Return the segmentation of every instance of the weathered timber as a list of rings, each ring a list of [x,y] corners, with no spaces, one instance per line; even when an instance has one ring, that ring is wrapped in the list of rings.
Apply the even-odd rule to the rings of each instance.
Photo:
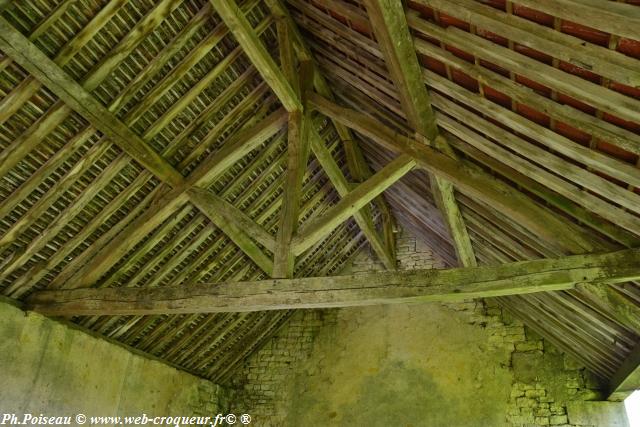
[[[630,353],[619,368],[612,376],[609,382],[607,391],[608,395],[608,400],[620,401],[623,400],[636,390],[640,389],[640,343],[638,343],[634,349]]]
[[[276,94],[285,108],[289,111],[301,110],[302,106],[294,90],[269,54],[265,47],[234,0],[210,0],[216,10],[220,15],[249,58],[265,80]]]
[[[315,243],[325,237],[334,229],[384,191],[412,169],[416,163],[410,156],[402,154],[391,162],[366,181],[359,185],[350,192],[322,216],[301,226],[292,243],[295,254],[300,254],[310,247]]]
[[[340,168],[333,158],[330,152],[325,146],[321,138],[314,129],[312,133],[310,142],[312,151],[341,197],[345,197],[351,190],[351,188]],[[385,265],[386,268],[391,270],[395,269],[395,260],[393,255],[380,237],[373,223],[370,209],[364,208],[353,215],[356,222],[369,242],[371,246]]]
[[[517,0],[520,4],[549,14],[607,32],[637,40],[640,40],[640,12],[634,5],[614,2],[605,2],[597,0]]]
[[[503,213],[518,223],[530,228],[549,241],[559,241],[564,249],[572,253],[581,253],[593,251],[593,247],[590,236],[583,232],[568,229],[566,224],[549,211],[538,205],[526,196],[487,174],[468,165],[466,161],[452,159],[415,139],[409,138],[390,129],[367,116],[346,108],[341,107],[314,93],[310,98],[310,103],[322,113],[339,121],[394,152],[401,152],[409,155],[415,159],[419,166],[450,181],[465,193],[501,209]]]
[[[430,98],[425,86],[413,41],[406,19],[402,3],[388,0],[367,0],[365,4],[377,39],[380,45],[395,86],[400,96],[400,100],[410,125],[419,133],[427,138],[432,146],[438,146],[451,156],[455,156],[445,139],[440,137]],[[432,178],[432,191],[439,207],[449,227],[459,261],[462,266],[473,266],[477,264],[465,224],[456,201],[453,185],[437,176]]]
[[[640,278],[640,250],[633,249],[613,253],[580,255],[555,259],[544,259],[503,264],[498,266],[473,267],[444,270],[431,269],[396,272],[380,272],[340,276],[277,279],[249,282],[229,282],[195,285],[187,287],[171,287],[147,289],[120,288],[86,289],[36,292],[27,300],[28,308],[47,315],[140,315],[144,314],[276,310],[292,308],[321,308],[435,301],[448,301],[481,297],[492,297],[571,289],[578,283],[593,282],[610,284]]]
[[[597,108],[618,115],[622,118],[631,121],[637,120],[640,109],[640,101],[634,99],[615,91],[591,82],[548,65],[477,36],[451,26],[446,29],[420,18],[417,13],[412,12],[407,14],[408,23],[413,29],[450,45],[459,46],[465,46],[465,50],[481,59],[489,61],[501,67],[573,97]]]
[[[472,0],[418,0],[418,3],[438,9],[449,15],[470,23],[481,29],[489,30],[519,44],[539,51],[548,53],[559,59],[629,86],[640,87],[640,73],[635,60],[615,50],[585,42],[581,39],[520,17]],[[574,21],[575,12],[572,11],[570,20]]]
[[[295,256],[291,248],[291,242],[298,226],[304,173],[309,159],[309,137],[312,125],[309,111],[305,108],[305,112],[298,111],[289,113],[287,143],[287,168],[284,189],[282,193],[283,200],[280,217],[280,223],[277,236],[277,244],[274,254],[274,277],[280,278],[293,277],[295,260]],[[299,80],[295,74],[295,69],[292,43],[286,38],[280,42],[286,43],[288,47],[281,46],[282,55],[285,62],[283,66],[288,77],[291,82],[296,81],[295,87],[302,88],[304,93],[311,88],[313,81],[313,71],[312,64],[308,61],[302,62]],[[306,96],[301,99],[302,106],[306,108]],[[287,28],[283,32],[288,33]]]
[[[157,176],[167,181],[173,186],[181,185],[183,177],[165,160],[148,146],[140,137],[123,124],[83,87],[72,79],[54,62],[3,18],[0,18],[0,48],[44,84],[64,101],[66,105],[79,113],[118,144],[121,148]]]

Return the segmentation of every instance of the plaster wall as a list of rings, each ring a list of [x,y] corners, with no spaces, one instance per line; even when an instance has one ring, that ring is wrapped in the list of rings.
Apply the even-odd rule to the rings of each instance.
[[[107,341],[34,313],[27,313],[7,303],[0,302],[0,414],[30,414],[50,416],[73,416],[83,414],[87,416],[135,416],[145,414],[149,416],[206,416],[226,411],[226,390],[213,383],[178,370],[158,361],[149,359]]]

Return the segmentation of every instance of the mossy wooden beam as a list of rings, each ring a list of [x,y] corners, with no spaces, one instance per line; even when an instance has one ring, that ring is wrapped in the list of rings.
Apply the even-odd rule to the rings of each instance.
[[[301,253],[329,234],[339,225],[370,202],[412,169],[416,163],[410,156],[402,154],[391,162],[366,181],[360,184],[351,191],[334,206],[322,216],[301,226],[292,243],[296,255]]]
[[[312,124],[310,114],[306,107],[306,95],[299,98],[305,111],[289,112],[287,143],[287,167],[284,188],[282,195],[283,199],[277,236],[277,243],[274,255],[274,272],[273,277],[282,278],[289,278],[293,277],[295,262],[295,255],[292,250],[291,243],[298,226],[301,203],[303,179],[309,158],[309,137]],[[285,74],[293,86],[297,88],[297,93],[304,94],[313,87],[313,66],[309,61],[305,61],[300,64],[299,77],[296,69],[292,42],[289,38],[289,29],[281,19],[278,30],[286,35],[279,38],[279,42],[287,46],[280,46],[281,55]]]
[[[273,247],[273,238],[257,224],[252,220],[230,204],[210,193],[206,190],[191,188],[187,193],[191,202],[213,222],[226,235],[251,259],[269,276],[273,276],[273,262],[254,241],[254,239]]]
[[[285,108],[289,111],[301,110],[302,106],[294,90],[285,77],[283,73],[272,58],[264,45],[258,37],[245,16],[234,0],[210,0],[214,7],[251,61],[282,103]]]
[[[610,253],[581,255],[554,259],[544,259],[503,264],[498,266],[469,267],[444,270],[437,269],[357,274],[344,276],[315,277],[244,282],[229,282],[195,285],[187,287],[86,289],[36,292],[27,301],[28,308],[46,315],[66,316],[83,315],[137,315],[206,312],[243,312],[247,311],[356,306],[435,301],[452,301],[471,298],[492,297],[571,289],[578,283],[591,282],[611,284],[640,278],[640,250],[634,249]]]
[[[183,177],[164,159],[144,142],[141,138],[122,123],[95,98],[78,83],[69,77],[63,70],[17,30],[7,21],[0,17],[0,49],[10,56],[36,78],[51,90],[65,103],[66,107],[75,110],[110,138],[126,152],[157,176],[174,187],[183,183]]]
[[[372,26],[395,86],[400,96],[400,100],[410,125],[419,133],[427,138],[432,146],[442,149],[447,155],[454,156],[453,152],[444,138],[440,136],[429,95],[423,81],[421,69],[416,53],[412,37],[407,23],[403,6],[401,2],[390,0],[367,0],[365,3]],[[432,190],[438,205],[449,228],[459,262],[463,266],[475,266],[477,263],[468,233],[454,194],[454,188],[450,183],[438,176],[432,176]]]
[[[349,183],[336,162],[318,134],[314,129],[311,134],[310,145],[313,152],[340,196],[345,197],[352,189]],[[364,208],[353,215],[356,222],[366,237],[369,243],[387,269],[392,270],[396,268],[395,258],[393,254],[385,244],[378,233],[373,223],[370,209]]]
[[[469,165],[464,160],[454,160],[419,141],[400,134],[363,114],[350,109],[341,107],[314,93],[310,98],[311,105],[322,113],[339,121],[392,151],[408,154],[416,160],[419,166],[450,181],[465,193],[501,210],[501,212],[523,226],[527,227],[548,241],[558,242],[565,251],[572,253],[593,252],[592,239],[587,233],[568,228],[566,224],[548,210],[538,205],[525,195],[493,177]]]
[[[314,66],[314,87],[317,92],[328,99],[334,100],[333,92],[316,63],[314,56],[299,30],[288,9],[281,0],[265,0],[268,6],[276,18],[287,23],[289,30],[289,35],[292,41],[300,61],[312,61]],[[384,197],[380,195],[374,201],[381,213],[385,248],[384,252],[375,249],[378,245],[376,237],[369,231],[365,232],[374,250],[387,269],[395,269],[396,264],[395,259],[396,244],[395,237],[396,221]],[[331,120],[345,149],[347,165],[351,176],[358,182],[362,182],[371,176],[372,172],[355,138],[349,128],[336,121]]]
[[[254,128],[240,134],[240,138],[247,138],[231,144],[218,156],[211,156],[187,180],[162,157],[127,126],[110,112],[82,86],[69,77],[61,68],[3,18],[0,18],[0,48],[51,90],[69,107],[78,112],[133,158],[164,182],[174,188],[169,197],[179,198],[190,187],[202,184],[213,175],[218,174],[257,144],[265,140],[280,128],[278,113],[274,113]],[[255,255],[261,250],[240,232],[235,232],[229,237],[242,248],[247,250],[247,255],[270,272],[272,267],[264,262],[266,257]],[[95,279],[118,259],[108,254],[99,260],[100,267],[88,274],[91,279]],[[242,230],[239,224],[233,224],[235,228],[221,222],[219,217],[208,212],[211,221],[220,227],[225,227],[231,230]],[[136,233],[146,229],[157,222],[149,220]],[[162,218],[153,211],[154,219]],[[119,242],[119,246],[126,248],[125,242]],[[202,197],[198,197],[198,202],[202,202]],[[87,284],[86,277],[81,281]],[[228,219],[233,220],[237,217],[233,216]],[[131,235],[127,235],[127,240],[131,239]],[[110,254],[122,252],[116,250]]]

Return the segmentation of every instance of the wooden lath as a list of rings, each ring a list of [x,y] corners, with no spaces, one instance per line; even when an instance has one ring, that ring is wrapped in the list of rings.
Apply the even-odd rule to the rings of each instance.
[[[608,50],[562,32],[560,18],[555,18],[555,29],[544,26],[509,2],[501,9],[499,5],[470,1],[439,2],[427,0],[409,5],[422,16],[410,10],[407,15],[421,63],[424,81],[431,89],[433,104],[449,141],[471,169],[491,170],[508,187],[520,187],[529,201],[557,219],[558,236],[534,233],[526,219],[495,211],[496,206],[480,196],[460,190],[462,212],[480,263],[503,263],[512,260],[572,252],[562,240],[570,236],[561,227],[577,229],[585,251],[638,245],[638,234],[630,229],[637,220],[636,187],[638,151],[637,123],[623,122],[620,118],[634,119],[624,107],[635,104],[633,88],[626,89],[604,77],[601,82],[588,82],[592,75],[578,80],[560,59],[539,59],[555,53],[548,48],[553,42],[565,56],[575,47],[576,54],[602,70],[608,58],[614,66],[604,74],[610,77],[615,74],[633,87],[639,64],[626,44],[625,56],[617,46],[618,34],[611,35]],[[585,287],[566,293],[500,298],[503,303],[539,332],[602,377],[610,378],[639,338],[638,284],[630,283],[609,288]],[[303,30],[325,75],[341,92],[341,102],[407,136],[414,132],[405,124],[401,98],[387,78],[388,71],[381,65],[382,49],[369,37],[373,32],[363,8],[337,1],[306,2],[291,0],[292,14]],[[597,93],[603,96],[594,114],[585,103]],[[576,82],[572,99],[559,91],[567,81]],[[554,89],[540,85],[536,76],[557,79]],[[590,135],[591,141],[575,143],[575,128]],[[609,349],[599,340],[602,327],[609,333],[601,339],[621,343]],[[398,207],[413,192],[389,196]],[[580,14],[582,24],[598,29],[601,24]],[[530,3],[532,9],[545,10],[552,2]],[[620,5],[630,12],[627,19],[633,20],[636,6]],[[484,54],[471,55],[468,50],[486,46]],[[526,63],[539,73],[511,66]],[[420,4],[441,5],[434,10],[422,8]],[[417,203],[407,203],[397,210],[413,208]],[[433,225],[418,217],[415,222],[429,226]],[[539,116],[550,115],[548,126]],[[380,164],[391,158],[384,152]],[[616,218],[621,218],[627,229],[622,228]],[[552,67],[563,69],[562,73],[550,71]],[[557,169],[554,174],[545,169],[551,166]],[[333,117],[344,116],[344,110]]]

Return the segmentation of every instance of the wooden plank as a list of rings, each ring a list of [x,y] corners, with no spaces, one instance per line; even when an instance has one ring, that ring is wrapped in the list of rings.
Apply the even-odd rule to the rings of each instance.
[[[418,52],[438,60],[448,66],[456,68],[489,86],[508,95],[515,101],[528,105],[535,109],[547,114],[554,119],[561,121],[592,135],[596,138],[604,140],[626,150],[640,155],[640,136],[597,117],[573,108],[568,108],[524,85],[478,65],[470,63],[435,45],[416,38],[414,41]]]
[[[334,206],[322,216],[301,226],[292,243],[295,255],[299,255],[321,239],[325,237],[339,225],[361,209],[373,199],[384,191],[412,169],[416,163],[412,157],[403,154],[395,159],[366,181],[351,191]]]
[[[407,14],[409,25],[415,30],[454,46],[464,46],[466,51],[480,58],[556,90],[566,94],[604,111],[609,112],[629,121],[636,121],[640,110],[640,101],[586,80],[576,75],[570,74],[529,57],[521,54],[477,36],[451,26],[445,29],[422,18],[416,13],[412,12]]]
[[[520,4],[542,12],[604,31],[636,40],[640,40],[640,11],[635,5],[598,0],[517,0]]]
[[[594,174],[579,166],[569,164],[563,159],[493,124],[439,95],[436,99],[436,105],[460,121],[454,120],[444,115],[438,115],[439,123],[452,133],[490,155],[499,159],[504,163],[525,174],[534,178],[549,188],[559,193],[614,223],[616,223],[640,236],[640,222],[639,218],[592,194],[581,191],[577,184],[589,189],[603,197],[640,214],[640,200],[639,196]],[[496,144],[480,136],[468,127],[479,131],[501,143]],[[558,177],[543,170],[538,171],[536,164],[556,173]],[[508,152],[507,148],[520,154],[521,158]],[[460,123],[466,123],[467,127]],[[480,104],[474,103],[476,107]]]
[[[373,30],[380,45],[395,86],[400,96],[400,100],[410,125],[419,133],[428,138],[432,146],[437,146],[453,157],[453,152],[444,138],[438,138],[439,134],[434,112],[431,107],[431,102],[422,77],[422,71],[416,53],[412,37],[406,19],[402,3],[391,0],[366,0],[365,2]],[[477,263],[467,230],[455,197],[453,185],[440,177],[432,177],[432,191],[449,229],[459,261],[462,266],[476,266]]]
[[[455,160],[418,141],[399,134],[367,116],[346,108],[341,107],[314,93],[310,98],[310,103],[322,113],[339,121],[394,152],[400,152],[410,155],[418,162],[418,166],[443,177],[452,183],[463,192],[501,210],[506,215],[517,223],[529,228],[546,240],[552,242],[559,242],[566,251],[572,253],[582,253],[594,251],[592,239],[587,233],[569,227],[548,210],[538,205],[526,196],[500,181],[460,160]]]
[[[467,22],[477,27],[495,33],[521,45],[550,54],[554,57],[626,85],[634,87],[640,86],[640,72],[635,59],[609,48],[585,42],[581,39],[534,22],[516,15],[508,13],[473,0],[418,0],[418,3],[440,10],[449,15]]]
[[[214,7],[228,27],[251,61],[278,97],[285,108],[289,111],[301,110],[302,106],[294,90],[288,82],[283,74],[269,54],[264,45],[258,37],[243,13],[234,0],[210,0]]]
[[[311,135],[310,144],[313,152],[340,196],[344,197],[351,191],[351,187],[338,165],[333,158],[330,152],[325,146],[321,138],[314,129]],[[356,222],[366,237],[371,247],[376,253],[387,269],[394,270],[396,267],[395,257],[380,237],[373,223],[370,210],[365,207],[353,215]]]
[[[229,282],[193,285],[188,287],[138,288],[114,288],[41,291],[32,294],[27,301],[27,307],[46,315],[66,316],[79,315],[134,315],[206,312],[244,312],[249,311],[356,306],[433,301],[452,301],[471,298],[491,297],[570,289],[581,282],[616,283],[640,278],[640,250],[635,249],[603,254],[580,255],[555,259],[544,259],[503,264],[496,266],[471,267],[445,270],[435,269],[392,272],[379,272],[342,276],[314,277],[246,282]]]

